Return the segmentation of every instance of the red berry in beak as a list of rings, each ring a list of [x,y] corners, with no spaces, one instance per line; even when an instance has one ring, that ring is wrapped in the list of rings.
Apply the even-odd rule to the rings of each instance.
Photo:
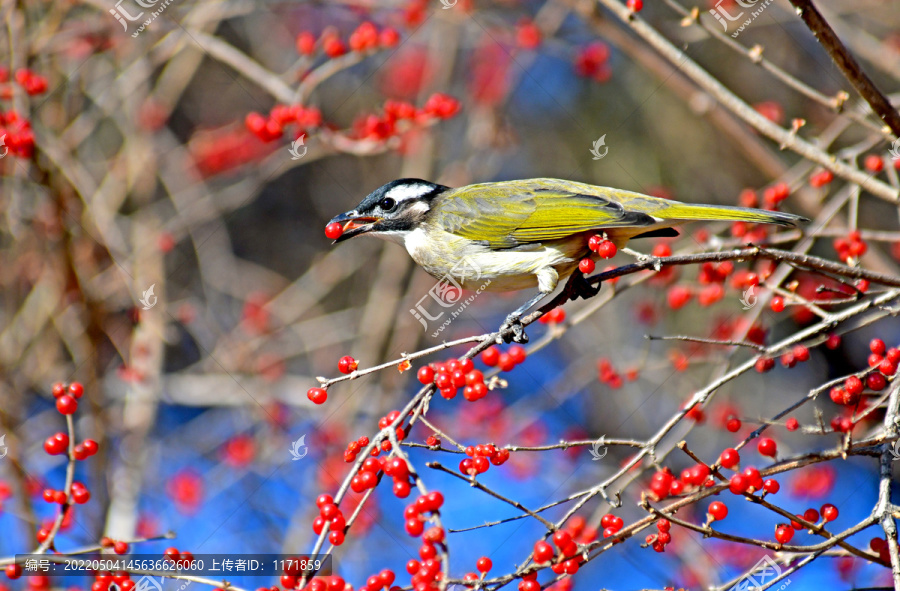
[[[343,227],[340,223],[332,222],[327,225],[325,229],[325,235],[330,239],[335,240],[339,238],[343,233]]]

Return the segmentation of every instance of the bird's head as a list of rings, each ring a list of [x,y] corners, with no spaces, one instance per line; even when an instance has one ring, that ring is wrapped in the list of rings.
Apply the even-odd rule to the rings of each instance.
[[[343,234],[334,241],[339,242],[361,234],[369,234],[399,241],[422,224],[431,208],[433,199],[449,188],[426,180],[406,178],[393,181],[382,186],[371,193],[354,209],[333,218],[329,223],[339,223],[343,229]]]

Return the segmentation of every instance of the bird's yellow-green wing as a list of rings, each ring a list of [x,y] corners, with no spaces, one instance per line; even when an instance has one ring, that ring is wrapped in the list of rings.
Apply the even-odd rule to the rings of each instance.
[[[628,211],[621,203],[599,194],[584,194],[572,190],[581,188],[580,184],[561,182],[548,183],[530,180],[472,185],[447,192],[433,211],[431,221],[450,233],[496,248],[512,248],[521,245],[564,238],[573,234],[594,229],[628,226],[651,226],[657,221],[650,215],[635,210]],[[600,188],[584,185],[596,191]]]

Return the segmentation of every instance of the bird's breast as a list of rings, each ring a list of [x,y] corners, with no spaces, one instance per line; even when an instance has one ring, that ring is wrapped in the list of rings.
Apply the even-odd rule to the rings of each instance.
[[[555,268],[560,278],[565,278],[573,272],[582,256],[587,252],[585,236],[577,235],[540,244],[524,245],[515,249],[494,250],[489,247],[439,229],[420,227],[406,235],[405,245],[412,259],[434,277],[440,280],[451,279],[467,290],[513,291],[538,287],[537,272],[548,267]]]

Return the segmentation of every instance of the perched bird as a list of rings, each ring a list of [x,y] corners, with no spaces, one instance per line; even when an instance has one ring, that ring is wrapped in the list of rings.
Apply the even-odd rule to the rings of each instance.
[[[516,340],[526,340],[519,319],[530,307],[555,290],[560,280],[572,276],[586,285],[581,272],[575,273],[580,260],[593,254],[587,246],[591,236],[602,233],[620,249],[632,238],[678,235],[671,227],[692,220],[727,220],[795,226],[806,219],[793,214],[738,207],[683,203],[618,189],[547,178],[484,183],[452,188],[419,179],[395,179],[372,192],[354,209],[333,218],[329,224],[338,242],[367,233],[402,244],[417,264],[438,279],[451,278],[464,289],[506,291],[538,287],[539,293],[507,318],[506,326],[512,327]]]

